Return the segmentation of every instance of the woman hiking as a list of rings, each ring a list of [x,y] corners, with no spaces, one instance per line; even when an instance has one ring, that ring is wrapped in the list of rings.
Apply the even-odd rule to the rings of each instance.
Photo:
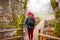
[[[26,22],[26,27],[27,27],[29,40],[33,40],[33,33],[35,25],[34,27],[35,23],[35,21],[34,14],[32,12],[28,12],[28,19],[27,17],[25,24]]]

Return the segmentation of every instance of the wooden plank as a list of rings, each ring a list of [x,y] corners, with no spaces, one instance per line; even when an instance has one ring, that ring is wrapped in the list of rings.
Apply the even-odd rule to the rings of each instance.
[[[48,35],[42,34],[38,34],[41,36],[50,38],[60,40],[60,38]]]
[[[2,39],[3,40],[8,40],[17,38],[21,38],[23,36],[15,36],[17,37],[13,37]]]
[[[0,33],[5,32],[9,32],[13,31],[22,30],[22,28],[18,28],[16,29],[8,29],[0,31]]]

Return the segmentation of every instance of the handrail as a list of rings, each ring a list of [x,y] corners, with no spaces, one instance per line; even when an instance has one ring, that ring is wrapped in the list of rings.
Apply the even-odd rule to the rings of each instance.
[[[19,38],[23,36],[15,36],[17,37],[13,37],[2,39],[3,40],[8,40],[16,38]]]
[[[14,28],[16,29],[8,29],[0,31],[0,33],[3,32],[9,32],[13,31],[22,30],[22,28],[16,28],[18,29]]]
[[[39,33],[39,36],[42,36],[54,39],[60,40],[60,38],[48,35],[42,34]]]

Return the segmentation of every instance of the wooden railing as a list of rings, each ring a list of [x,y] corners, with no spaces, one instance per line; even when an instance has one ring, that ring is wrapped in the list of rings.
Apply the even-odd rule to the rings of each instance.
[[[2,38],[0,40],[10,40],[14,39],[21,38],[21,40],[24,40],[23,30],[24,24],[20,24],[21,28],[20,28],[8,29],[0,31],[1,35],[2,33]],[[13,31],[22,31],[22,35],[15,36],[7,37],[9,38],[4,38],[4,33],[11,32]]]
[[[49,35],[43,34],[40,33],[40,29],[39,31],[39,35],[38,33],[39,40],[48,40],[46,39],[51,40],[60,40],[60,38]]]

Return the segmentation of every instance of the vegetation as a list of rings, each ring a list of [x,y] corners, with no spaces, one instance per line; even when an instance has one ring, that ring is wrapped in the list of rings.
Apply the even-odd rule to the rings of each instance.
[[[53,9],[57,7],[58,5],[59,4],[55,1],[57,0],[51,0],[51,4]]]
[[[26,15],[22,14],[20,19],[17,19],[17,24],[18,24],[17,28],[21,28],[23,26],[19,25],[24,22],[25,18],[25,16]],[[17,31],[16,34],[19,35],[23,32]]]
[[[55,32],[55,36],[60,37],[60,23],[56,23]]]
[[[58,10],[58,12],[56,14],[56,22],[55,31],[55,35],[58,37],[60,37],[60,10]]]
[[[24,7],[26,8],[25,6],[27,6],[23,4],[23,6],[22,5],[20,1],[17,0],[10,0],[11,3],[9,4],[9,0],[2,0],[0,1],[0,6],[2,6],[3,9],[4,15],[5,13],[8,13],[9,15],[7,16],[8,18],[7,20],[9,19],[9,23],[3,22],[0,21],[0,28],[3,28],[3,29],[11,29],[11,28],[21,28],[22,26],[20,24],[24,22],[25,19],[25,15],[24,12],[22,12]],[[20,31],[16,31],[15,35],[22,35],[22,31],[20,32]],[[12,11],[11,13],[7,10],[7,8],[10,9],[8,8],[9,7],[11,8],[11,11]],[[9,16],[11,16],[11,18]],[[13,20],[11,21],[11,19]],[[16,40],[18,40],[17,38]],[[19,17],[18,17],[19,14]],[[25,3],[26,4],[26,2]],[[12,14],[10,15],[10,14]],[[16,14],[18,14],[16,15]],[[3,3],[4,2],[4,3]],[[23,6],[24,6],[24,7]],[[16,12],[17,11],[17,12]]]
[[[55,36],[60,37],[60,9],[58,9],[58,12],[57,10],[55,17],[56,15],[55,27]],[[54,10],[56,7],[58,7],[58,2],[55,1],[57,0],[51,0],[51,4]]]
[[[56,14],[56,18],[57,20],[60,16],[60,10],[58,10]]]
[[[27,1],[29,0],[24,0],[24,9],[26,9]]]

